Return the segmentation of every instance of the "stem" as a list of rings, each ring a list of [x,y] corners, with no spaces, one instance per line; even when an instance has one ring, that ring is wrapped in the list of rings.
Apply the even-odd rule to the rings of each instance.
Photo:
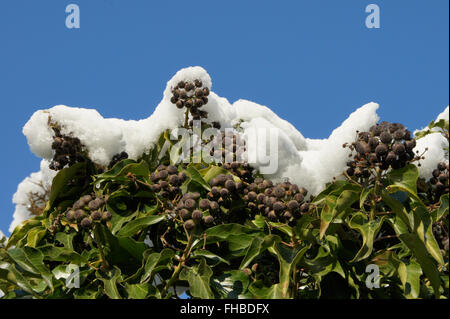
[[[362,185],[354,180],[349,176],[347,172],[343,172],[343,174],[348,180],[348,181],[361,187],[362,187]]]
[[[185,115],[185,117],[184,128],[188,129],[188,125],[189,113],[189,108],[186,108]]]
[[[166,284],[161,293],[161,297],[163,298],[167,293],[169,288],[178,280],[178,277],[181,271],[185,264],[185,263],[189,256],[192,247],[194,235],[190,235],[188,239],[188,242],[182,255],[180,259],[179,263],[176,267],[174,272],[169,280]]]
[[[296,299],[297,291],[297,269],[294,269],[293,276],[293,281],[292,294],[292,298],[295,299]]]
[[[100,253],[102,266],[104,269],[108,269],[109,267],[109,265],[107,261],[106,260],[102,245],[99,238],[100,237],[98,231],[98,225],[95,225],[94,228],[94,241],[96,242]]]
[[[377,175],[376,177],[374,189],[374,193],[372,197],[372,202],[371,200],[372,205],[370,213],[370,221],[373,221],[375,217],[376,203],[376,198],[378,198],[379,194],[379,185],[381,177],[381,169],[380,171],[377,167]]]

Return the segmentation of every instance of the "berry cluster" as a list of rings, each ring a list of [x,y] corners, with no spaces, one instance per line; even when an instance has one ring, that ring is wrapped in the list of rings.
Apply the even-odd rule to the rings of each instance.
[[[192,193],[187,193],[182,197],[177,206],[175,210],[176,214],[184,221],[184,225],[187,230],[191,230],[197,225],[203,225],[207,227],[211,226],[215,223],[215,219],[213,215],[219,211],[220,207],[217,201],[208,201],[210,200],[201,197],[200,193],[196,192]]]
[[[244,162],[246,161],[245,154],[246,150],[245,139],[238,133],[234,131],[230,131],[226,130],[225,132],[221,132],[221,143],[220,141],[221,148],[214,151],[214,153],[210,153],[213,157],[224,159],[226,162],[232,160],[230,161]]]
[[[164,202],[165,212],[168,216],[178,216],[188,231],[196,227],[210,227],[217,224],[233,222],[236,217],[232,212],[238,212],[242,215],[244,210],[253,215],[260,214],[266,216],[270,221],[287,223],[292,226],[296,224],[296,220],[304,213],[309,211],[310,204],[305,199],[307,190],[289,182],[279,183],[275,185],[269,180],[258,178],[254,179],[250,173],[249,178],[250,182],[238,180],[231,174],[220,174],[208,181],[212,189],[204,196],[198,192],[185,193],[182,197],[178,186],[181,181],[185,179],[185,175],[177,174],[176,168],[172,166],[165,167],[161,164],[156,173],[152,173],[151,178],[154,183],[152,188],[161,198]]]
[[[444,254],[449,251],[449,240],[447,227],[441,222],[437,222],[439,223],[434,223],[432,227],[434,237],[435,237],[440,245],[440,246],[443,251],[441,251],[442,255],[446,255]]]
[[[67,165],[71,166],[76,163],[84,161],[83,150],[83,146],[78,138],[65,135],[61,134],[59,129],[53,128],[55,135],[53,138],[52,148],[55,152],[54,156],[49,166],[50,169],[55,170],[60,170]]]
[[[208,96],[210,92],[208,87],[203,87],[203,84],[201,80],[196,79],[193,83],[191,82],[180,81],[172,90],[171,102],[176,105],[177,108],[180,109],[186,108],[191,115],[193,120],[197,120],[206,119],[208,114],[205,110],[200,110],[200,108],[208,103]]]
[[[415,139],[411,137],[411,132],[405,128],[402,124],[383,122],[382,123],[372,126],[368,132],[357,132],[358,136],[356,141],[349,145],[344,143],[343,147],[349,147],[352,151],[355,150],[357,154],[349,156],[354,158],[347,163],[348,168],[346,173],[350,176],[355,176],[358,178],[369,178],[371,174],[371,170],[377,167],[381,170],[386,170],[390,168],[397,169],[404,167],[408,163],[420,159],[420,156],[416,156],[413,151],[416,145]]]
[[[105,209],[105,199],[101,197],[97,197],[93,194],[91,195],[85,195],[80,198],[73,204],[72,208],[66,214],[66,219],[70,222],[79,224],[82,228],[87,229],[92,227],[93,223],[98,222],[107,222],[111,220],[112,214]]]
[[[233,163],[226,163],[222,166],[232,174],[239,177],[242,181],[249,183],[252,180],[253,176],[253,167],[252,167],[247,163],[231,162]]]
[[[308,192],[305,188],[298,186],[289,182],[278,183],[275,185],[269,180],[264,180],[261,178],[256,178],[253,183],[249,184],[244,190],[244,200],[252,211],[258,212],[266,216],[272,221],[276,222],[277,221],[291,224],[295,224],[297,219],[304,213],[309,212],[310,203],[304,199]]]
[[[163,165],[159,165],[156,170],[156,171],[150,174],[150,178],[153,184],[151,186],[152,191],[159,195],[159,196],[163,198],[174,199],[180,192],[180,185],[188,178],[184,172],[178,172],[178,168],[172,165],[167,166]]]
[[[124,151],[121,151],[123,152],[114,155],[108,167],[110,168],[114,166],[117,163],[128,158],[128,154]]]
[[[450,193],[449,192],[449,167],[450,165],[443,162],[438,164],[436,169],[433,170],[432,174],[433,176],[429,181],[432,186],[433,193],[435,194],[435,197],[438,201],[442,194]]]

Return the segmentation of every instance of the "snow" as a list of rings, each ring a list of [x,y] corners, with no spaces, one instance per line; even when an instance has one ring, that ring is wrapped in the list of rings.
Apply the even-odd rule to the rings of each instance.
[[[349,152],[348,148],[343,148],[342,145],[347,142],[353,142],[356,138],[356,131],[368,131],[370,127],[378,122],[379,118],[376,112],[379,107],[377,103],[371,102],[359,108],[355,111],[337,128],[331,133],[327,140],[307,140],[308,150],[299,152],[303,158],[303,163],[297,174],[292,170],[295,177],[293,180],[300,185],[304,186],[313,194],[317,194],[324,189],[326,183],[332,181],[333,177],[338,178],[346,168]]]
[[[153,147],[158,140],[160,134],[166,130],[182,126],[184,122],[184,111],[176,108],[170,101],[172,88],[180,81],[200,79],[205,87],[212,88],[212,82],[208,73],[202,67],[189,67],[179,71],[168,81],[161,100],[152,114],[147,118],[140,121],[105,118],[95,110],[58,105],[47,110],[40,110],[34,113],[23,129],[31,151],[43,159],[40,172],[33,173],[20,184],[13,200],[16,205],[16,209],[11,229],[21,221],[29,217],[27,206],[26,193],[35,189],[34,182],[44,179],[48,181],[55,173],[48,170],[48,164],[54,154],[51,148],[53,131],[48,127],[49,120],[61,126],[61,133],[78,137],[93,161],[105,167],[115,154],[126,151],[131,159],[136,159]],[[307,139],[289,122],[279,117],[268,107],[246,100],[239,100],[233,103],[211,91],[208,97],[209,101],[202,109],[208,112],[207,122],[218,121],[223,128],[237,127],[244,137],[250,138],[255,130],[264,130],[267,138],[254,144],[248,144],[249,158],[255,158],[254,167],[262,171],[268,164],[263,155],[271,144],[271,132],[277,131],[277,169],[268,173],[268,177],[275,181],[281,181],[287,178],[291,181],[305,187],[314,195],[324,189],[326,183],[331,181],[333,177],[342,178],[341,174],[345,169],[349,150],[341,145],[346,142],[354,142],[357,130],[366,131],[380,120],[376,112],[380,105],[372,102],[357,109],[337,128],[325,139]],[[442,147],[447,142],[438,134],[432,134],[418,142],[418,150],[428,146],[427,159],[421,162],[420,173],[423,177],[429,176],[431,168],[445,157]],[[448,108],[437,117],[448,119]]]
[[[29,194],[45,195],[45,190],[49,190],[53,179],[57,172],[48,169],[49,163],[47,160],[42,160],[40,166],[40,171],[32,173],[19,184],[16,192],[13,196],[13,202],[15,205],[15,211],[13,215],[13,220],[8,231],[12,232],[17,225],[30,218],[31,214],[28,208],[31,206]]]
[[[418,150],[420,155],[424,152],[427,147],[428,149],[424,155],[425,159],[420,161],[421,166],[419,168],[419,176],[428,180],[432,177],[432,171],[437,168],[438,163],[443,162],[448,162],[448,155],[446,156],[445,152],[444,147],[448,147],[448,142],[445,137],[438,133],[433,133],[435,134],[430,134],[418,140],[415,150]]]
[[[419,176],[427,180],[432,177],[432,171],[436,168],[438,163],[443,162],[449,163],[449,154],[443,149],[449,147],[448,140],[439,132],[434,132],[436,133],[429,134],[417,140],[415,151],[419,151],[419,154],[426,153],[424,155],[425,159],[420,161],[421,166],[419,166]],[[435,121],[436,122],[442,119],[449,121],[449,105],[443,112],[439,114]],[[428,128],[424,128],[424,130]],[[414,132],[417,133],[418,131]]]
[[[437,122],[442,119],[447,120],[445,121],[449,121],[449,106],[447,106],[445,110],[441,113],[438,116],[435,122]]]

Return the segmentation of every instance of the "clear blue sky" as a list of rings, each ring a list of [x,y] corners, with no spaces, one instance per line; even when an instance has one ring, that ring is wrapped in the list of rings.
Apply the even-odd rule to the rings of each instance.
[[[5,138],[1,154],[2,179],[0,197],[0,228],[6,233],[13,214],[12,196],[19,182],[30,173],[39,169],[39,159],[30,152],[21,130],[34,111],[59,104],[95,108],[106,117],[137,119],[148,117],[160,100],[167,80],[180,68],[193,65],[203,66],[213,78],[213,90],[233,102],[241,97],[269,106],[282,117],[289,120],[307,137],[324,138],[356,108],[372,100],[381,104],[379,113],[384,120],[402,122],[412,129],[424,126],[449,104],[449,0],[356,0],[228,1],[98,0],[47,0],[43,1],[0,0],[0,106],[2,111],[0,133]],[[70,30],[65,27],[65,7],[71,3],[78,4],[81,11],[81,29]],[[381,29],[365,28],[365,6],[371,3],[379,5],[381,12]]]

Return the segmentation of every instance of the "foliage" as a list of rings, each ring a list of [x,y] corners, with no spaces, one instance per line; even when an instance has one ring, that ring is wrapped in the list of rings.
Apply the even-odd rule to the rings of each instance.
[[[163,134],[154,149],[137,161],[124,158],[104,172],[87,160],[60,170],[55,178],[44,212],[26,221],[14,230],[7,242],[0,244],[0,288],[5,294],[4,298],[110,298],[114,299],[177,298],[183,287],[187,287],[186,293],[193,298],[448,298],[448,233],[449,194],[441,195],[439,203],[430,203],[427,196],[416,186],[431,187],[424,181],[419,181],[417,167],[412,164],[381,174],[363,185],[351,177],[329,183],[324,191],[309,200],[308,210],[295,219],[273,221],[264,214],[257,212],[238,196],[231,202],[230,210],[222,209],[223,220],[216,218],[213,226],[201,223],[188,230],[185,221],[173,212],[182,195],[197,192],[206,199],[211,190],[211,180],[221,174],[232,175],[234,181],[243,183],[246,188],[252,181],[244,181],[230,170],[215,164],[181,164],[176,169],[187,177],[177,191],[180,195],[162,197],[154,190],[152,177],[160,163],[170,164],[169,157],[157,158],[169,134]],[[79,197],[92,194],[107,201],[104,209],[112,215],[108,222],[96,222],[85,228],[65,217]],[[365,267],[372,264],[378,265],[380,274],[380,288],[368,288],[365,281],[371,279]],[[75,268],[79,268],[79,289],[66,284],[66,280]],[[447,248],[436,234],[436,227],[447,236]]]

